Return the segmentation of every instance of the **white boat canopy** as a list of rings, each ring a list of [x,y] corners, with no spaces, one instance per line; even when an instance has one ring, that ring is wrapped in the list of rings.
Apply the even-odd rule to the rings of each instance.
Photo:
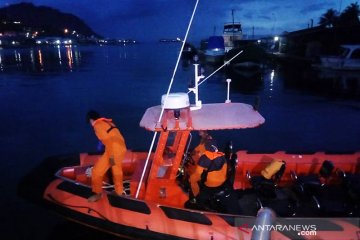
[[[265,120],[251,105],[242,103],[215,103],[213,104],[203,104],[201,109],[190,111],[192,126],[192,130],[215,130],[236,129],[253,128],[263,124]],[[140,127],[143,127],[148,130],[153,131],[160,127],[158,121],[162,107],[159,105],[147,109],[140,122]],[[180,117],[179,119],[180,123],[180,130],[188,129],[186,125],[187,120]],[[166,127],[171,131],[173,124],[169,123]],[[164,119],[165,113],[163,117]]]

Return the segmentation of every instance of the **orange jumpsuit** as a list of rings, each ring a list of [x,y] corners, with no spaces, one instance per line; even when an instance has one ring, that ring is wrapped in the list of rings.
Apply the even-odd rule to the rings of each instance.
[[[101,118],[94,121],[93,126],[96,135],[100,141],[104,144],[105,148],[105,152],[96,163],[93,168],[92,173],[92,191],[97,194],[102,192],[102,186],[103,178],[108,169],[111,168],[115,187],[115,192],[120,196],[123,192],[123,181],[122,162],[127,151],[126,146],[124,139],[122,135],[111,119]]]
[[[226,160],[224,160],[224,153],[220,152],[215,152],[205,151],[203,156],[199,160],[194,173],[190,177],[190,182],[192,191],[194,196],[197,196],[199,192],[199,187],[198,182],[201,178],[201,175],[204,169],[208,169],[211,165],[210,173],[209,171],[207,177],[205,184],[208,187],[218,187],[222,185],[226,181],[227,167]],[[216,161],[212,164],[211,163],[212,161]]]

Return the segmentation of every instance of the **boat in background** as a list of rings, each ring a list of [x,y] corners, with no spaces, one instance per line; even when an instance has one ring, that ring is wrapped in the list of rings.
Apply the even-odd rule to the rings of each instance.
[[[227,52],[235,47],[235,43],[238,41],[242,40],[243,37],[241,23],[237,22],[234,22],[230,23],[226,23],[224,24],[223,35],[225,48],[225,52]]]
[[[225,53],[235,48],[237,44],[243,37],[242,31],[242,27],[240,22],[234,22],[234,10],[232,10],[232,22],[224,23],[223,28],[223,32],[222,36],[212,36],[207,40],[202,40],[200,45],[200,49],[203,53],[207,62],[212,63],[222,64],[223,62]],[[214,33],[215,35],[215,30]]]
[[[334,56],[320,56],[319,61],[320,62],[312,65],[316,68],[327,69],[343,71],[360,71],[360,46],[359,44],[353,45],[347,44],[349,45],[341,45],[339,50],[339,54]]]
[[[206,49],[202,50],[204,56],[207,63],[216,64],[222,64],[224,60],[225,50],[224,40],[223,36],[210,36],[207,42],[203,41],[202,47]]]
[[[235,47],[235,43],[241,40],[242,40],[243,36],[241,23],[239,22],[235,22],[234,19],[234,10],[232,10],[232,22],[230,23],[225,23],[223,29],[223,35],[225,46],[225,52],[227,52],[234,48]]]
[[[245,78],[249,79],[261,73],[264,69],[268,62],[268,55],[264,49],[255,41],[251,40],[240,40],[242,41],[237,41],[235,47],[226,53],[224,59],[225,62],[231,60],[226,67],[227,71],[233,75],[231,76],[237,75],[241,76]],[[241,51],[243,52],[237,56],[233,60],[233,57]]]

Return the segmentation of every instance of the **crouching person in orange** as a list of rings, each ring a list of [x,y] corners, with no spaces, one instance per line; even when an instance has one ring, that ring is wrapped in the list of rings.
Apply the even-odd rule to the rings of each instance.
[[[241,214],[241,210],[238,201],[238,197],[229,181],[227,161],[224,153],[218,151],[215,140],[209,137],[205,143],[205,153],[200,157],[194,173],[190,177],[191,191],[189,195],[190,199],[185,203],[185,207],[201,210],[207,210],[221,212],[231,214]]]
[[[226,160],[223,153],[218,151],[216,144],[214,139],[208,139],[205,144],[205,151],[203,155],[199,158],[196,168],[194,172],[190,177],[191,188],[193,196],[190,196],[190,201],[195,201],[200,206],[206,207],[210,198],[215,194],[221,190],[226,181],[227,171],[227,165]]]
[[[205,147],[205,145],[207,141],[212,139],[211,135],[206,131],[204,130],[200,130],[198,133],[200,137],[200,142],[198,146],[194,148],[194,149],[191,154],[193,159],[194,159],[195,163],[197,163],[199,158],[203,155],[206,150]]]
[[[100,118],[99,112],[93,111],[89,111],[87,114],[87,119],[89,123],[93,126],[95,133],[98,139],[104,144],[105,148],[104,154],[101,156],[94,166],[91,173],[92,181],[92,191],[95,193],[87,199],[89,202],[93,202],[97,201],[101,198],[102,194],[102,184],[104,176],[110,167],[111,168],[113,177],[113,181],[115,186],[115,191],[117,195],[122,195],[123,191],[123,181],[122,162],[127,151],[125,142],[123,137],[119,130],[113,122],[112,119]]]
[[[186,169],[186,173],[190,176],[193,174],[196,168],[199,158],[203,155],[206,150],[205,149],[205,145],[207,141],[212,139],[211,135],[206,131],[204,130],[200,130],[198,133],[200,137],[200,141],[198,145],[195,147],[191,153],[191,160],[188,165],[187,163]]]

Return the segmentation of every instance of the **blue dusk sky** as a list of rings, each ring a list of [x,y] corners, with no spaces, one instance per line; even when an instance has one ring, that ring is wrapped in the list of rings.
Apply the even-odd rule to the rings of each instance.
[[[22,2],[30,2],[37,6],[49,6],[66,13],[71,13],[81,18],[96,32],[105,37],[112,38],[130,38],[141,41],[153,41],[162,38],[184,38],[185,34],[196,0],[29,0],[1,0],[0,7]],[[293,31],[306,28],[313,22],[314,27],[318,24],[320,18],[330,7],[340,12],[352,3],[356,3],[356,0],[292,0],[288,1],[280,0],[200,0],[196,12],[187,40],[194,42],[212,35],[221,35],[224,22],[232,22],[232,10],[234,10],[234,20],[242,24],[244,36],[279,34],[285,31]]]

